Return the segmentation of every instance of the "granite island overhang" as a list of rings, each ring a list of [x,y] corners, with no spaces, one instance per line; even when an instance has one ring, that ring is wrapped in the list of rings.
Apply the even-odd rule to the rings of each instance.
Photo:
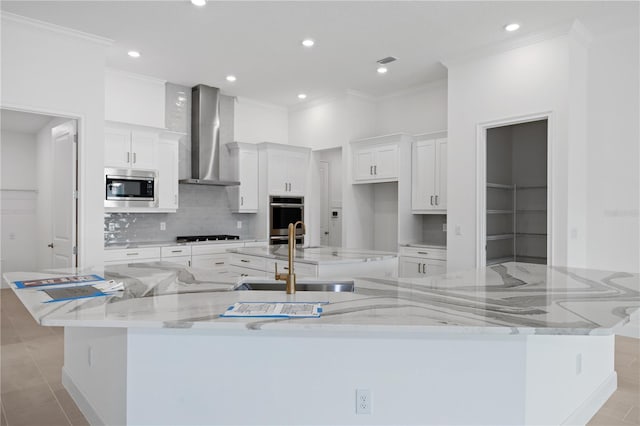
[[[65,326],[65,364],[62,375],[66,386],[91,423],[126,424],[552,424],[585,423],[617,387],[613,365],[613,334],[640,306],[640,279],[633,274],[510,263],[481,270],[417,279],[355,278],[355,293],[299,292],[292,296],[277,292],[234,292],[235,277],[160,263],[107,267],[105,277],[125,282],[125,291],[113,296],[60,303],[42,303],[44,295],[34,290],[14,290],[40,324]],[[230,305],[238,301],[294,301],[328,302],[320,319],[230,319],[218,317]],[[372,391],[372,414],[356,415],[355,389]],[[39,277],[16,274],[4,274],[7,281]]]

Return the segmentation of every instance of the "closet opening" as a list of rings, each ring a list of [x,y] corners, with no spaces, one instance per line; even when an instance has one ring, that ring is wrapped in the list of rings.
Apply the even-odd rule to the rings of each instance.
[[[486,155],[485,218],[485,265],[491,265],[510,261],[541,264],[548,264],[548,169],[548,119],[538,120],[486,129]]]

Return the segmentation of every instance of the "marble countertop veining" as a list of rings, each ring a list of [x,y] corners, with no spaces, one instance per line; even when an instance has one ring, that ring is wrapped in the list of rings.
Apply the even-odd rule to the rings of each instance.
[[[271,291],[230,291],[238,281],[238,275],[182,267],[174,264],[154,263],[108,266],[104,272],[106,278],[124,282],[125,291],[111,296],[52,303],[42,303],[48,296],[36,289],[12,289],[36,320],[43,325],[62,326],[146,328],[185,328],[240,332],[263,330],[337,334],[346,333],[375,336],[408,333],[414,336],[440,334],[484,334],[608,335],[630,320],[632,312],[636,322],[640,305],[640,276],[636,274],[546,266],[512,262],[476,270],[415,279],[355,278],[355,293],[298,292],[294,295]],[[219,318],[220,313],[237,301],[287,301],[328,302],[320,319],[279,319]],[[54,270],[38,273],[5,273],[4,278],[7,282],[53,276]],[[82,270],[77,273],[102,273],[102,271]]]
[[[352,249],[324,246],[317,247],[297,248],[295,252],[295,262],[299,262],[313,264],[329,264],[344,263],[367,262],[394,258],[398,257],[397,253],[359,249]],[[288,245],[277,245],[275,246],[238,248],[229,250],[229,252],[241,254],[288,261]]]

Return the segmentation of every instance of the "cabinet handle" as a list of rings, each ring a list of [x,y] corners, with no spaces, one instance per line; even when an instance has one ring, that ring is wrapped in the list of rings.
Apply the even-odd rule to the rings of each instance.
[[[435,197],[435,204],[438,205],[439,205],[438,196],[437,194]]]
[[[224,264],[223,260],[222,262],[215,262],[215,265],[224,265]]]
[[[430,203],[433,207],[434,203],[434,199],[432,198],[434,198],[432,194],[430,197]]]
[[[424,255],[428,255],[429,253],[427,252],[419,251],[416,253]]]
[[[170,252],[175,253],[182,253],[182,250],[173,250]]]
[[[292,189],[292,185],[290,182],[289,184],[289,191],[290,193]]]
[[[423,273],[426,274],[426,264],[423,264]]]
[[[241,200],[240,205],[243,206],[243,196],[241,196]]]
[[[374,170],[374,175],[377,175],[377,165],[375,165],[373,166]]]
[[[287,192],[287,184],[285,181],[285,192]]]
[[[140,254],[136,252],[130,252],[132,253],[128,253],[125,255],[130,256],[136,256]]]
[[[241,262],[247,263],[251,263],[250,262],[249,260],[241,259]]]
[[[370,169],[370,175],[373,175],[373,167],[371,164]]]
[[[421,273],[421,265],[422,264],[418,263],[418,273]]]
[[[133,163],[134,165],[137,161],[137,155],[134,151],[133,156]]]
[[[130,163],[130,152],[127,152],[126,155],[126,162],[127,164]]]
[[[191,267],[191,260],[188,260],[188,266]]]

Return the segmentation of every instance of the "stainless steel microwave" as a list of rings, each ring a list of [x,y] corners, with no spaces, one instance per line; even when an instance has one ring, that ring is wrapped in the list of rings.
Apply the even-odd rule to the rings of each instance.
[[[158,207],[158,191],[157,184],[158,180],[156,171],[148,171],[124,169],[105,168],[105,177],[104,181],[105,189],[105,194],[104,207]]]

